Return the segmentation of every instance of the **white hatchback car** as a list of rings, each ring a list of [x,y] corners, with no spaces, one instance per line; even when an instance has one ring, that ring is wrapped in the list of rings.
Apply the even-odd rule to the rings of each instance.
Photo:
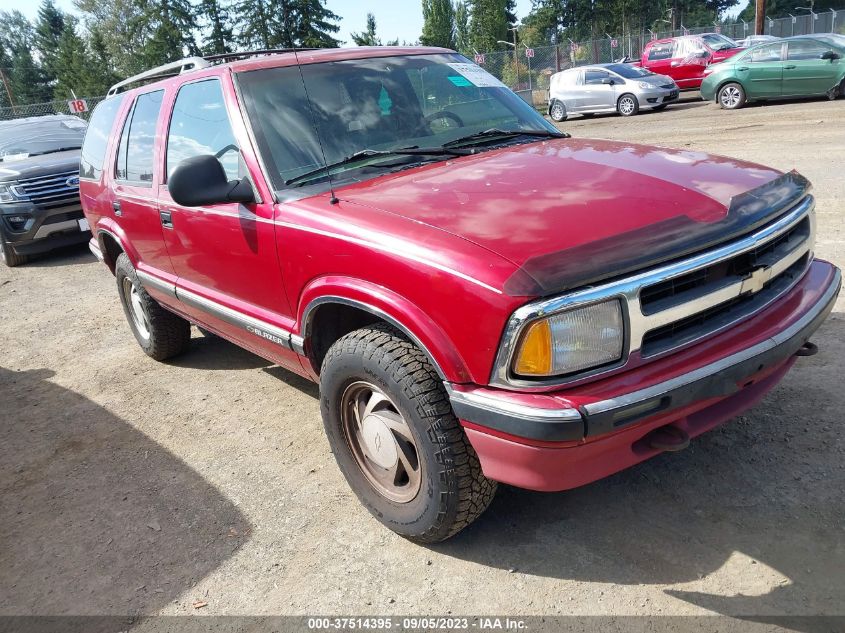
[[[556,121],[564,121],[570,114],[589,114],[617,112],[624,116],[633,116],[641,109],[661,110],[679,97],[679,89],[673,79],[627,63],[612,63],[572,68],[552,75],[550,83],[549,116]]]

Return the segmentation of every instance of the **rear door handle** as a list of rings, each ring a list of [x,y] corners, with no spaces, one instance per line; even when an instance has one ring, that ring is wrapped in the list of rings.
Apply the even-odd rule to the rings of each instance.
[[[160,215],[161,223],[163,227],[169,229],[173,229],[171,210],[160,210]]]
[[[788,65],[784,66],[784,69],[788,70],[790,69],[794,69],[797,67],[794,65]]]
[[[113,209],[116,216],[120,216],[122,215],[122,211],[121,204],[119,201],[113,201],[112,204]]]

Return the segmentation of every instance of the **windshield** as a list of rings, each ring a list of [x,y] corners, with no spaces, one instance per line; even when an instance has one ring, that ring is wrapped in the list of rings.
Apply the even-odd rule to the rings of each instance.
[[[840,48],[845,48],[845,35],[835,34],[829,33],[831,34],[820,34],[813,36],[816,38],[824,42]]]
[[[484,70],[456,54],[380,57],[271,68],[239,73],[237,79],[265,166],[276,190],[295,188],[321,182],[324,189],[327,174],[312,178],[310,173],[329,165],[333,183],[373,178],[395,168],[454,157],[455,152],[398,155],[391,153],[414,148],[472,147],[474,151],[514,142],[529,142],[538,136],[506,134],[512,132],[559,134],[540,114]],[[362,155],[366,160],[348,160]]]
[[[33,156],[81,148],[86,126],[83,120],[73,117],[49,118],[10,121],[0,126],[0,161],[10,162]]]
[[[605,67],[609,70],[627,79],[636,79],[653,75],[655,74],[644,68],[627,64],[611,64]]]
[[[700,36],[703,41],[713,50],[724,50],[738,47],[737,43],[729,38],[720,34],[705,34]]]

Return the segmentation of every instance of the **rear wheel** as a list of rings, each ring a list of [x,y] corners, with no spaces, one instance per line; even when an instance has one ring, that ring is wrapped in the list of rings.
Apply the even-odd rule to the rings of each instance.
[[[133,334],[145,353],[156,360],[162,361],[180,353],[186,349],[190,341],[190,323],[165,309],[149,295],[139,281],[133,265],[125,253],[121,253],[116,260],[115,275],[121,303]]]
[[[744,89],[739,83],[732,82],[722,86],[719,90],[717,97],[717,101],[722,109],[732,110],[741,108],[746,103],[746,95]]]
[[[10,244],[6,243],[2,231],[0,231],[0,255],[7,267],[15,267],[25,263],[29,260],[27,256],[18,254]]]
[[[552,119],[557,122],[562,122],[566,120],[568,116],[565,106],[562,102],[556,100],[552,103],[550,107],[549,114]]]
[[[842,82],[836,86],[827,91],[826,95],[828,99],[832,101],[845,94],[845,78],[843,78]]]
[[[631,94],[624,94],[619,99],[617,103],[617,110],[620,115],[625,116],[632,116],[637,114],[639,110],[639,104],[637,98]]]
[[[321,410],[326,433],[337,463],[353,491],[372,514],[388,528],[413,541],[425,543],[438,542],[450,537],[471,523],[488,507],[497,485],[482,474],[479,461],[453,412],[442,381],[422,351],[389,325],[375,325],[347,334],[332,345],[323,362],[320,377]]]

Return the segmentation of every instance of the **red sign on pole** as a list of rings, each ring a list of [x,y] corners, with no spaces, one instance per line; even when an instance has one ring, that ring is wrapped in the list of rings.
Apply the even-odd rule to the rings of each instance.
[[[717,33],[721,33],[721,26],[715,26],[714,32],[715,31]]]
[[[611,39],[610,44],[611,48],[618,48],[618,40],[616,39]]]
[[[526,57],[529,58],[533,58],[534,56],[534,49],[530,48],[526,48],[525,53]]]
[[[75,114],[87,112],[88,110],[88,106],[86,100],[82,99],[78,99],[74,100],[68,101],[68,104],[70,112]]]
[[[484,54],[480,54],[476,53],[474,56],[474,59],[475,63],[481,65],[485,63],[485,58]]]

